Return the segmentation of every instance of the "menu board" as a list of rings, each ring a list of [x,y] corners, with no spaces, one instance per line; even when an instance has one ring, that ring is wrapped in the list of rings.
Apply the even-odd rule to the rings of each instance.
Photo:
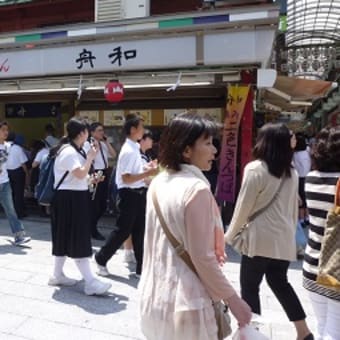
[[[151,119],[152,111],[150,110],[130,110],[129,112],[132,114],[138,115],[138,116],[142,117],[143,121],[144,121],[144,125],[149,126],[152,124]]]
[[[121,126],[124,124],[125,118],[124,111],[122,110],[116,110],[114,111],[103,111],[103,125],[106,126]]]
[[[78,116],[84,119],[90,124],[94,122],[98,122],[99,120],[99,112],[97,111],[78,111]]]

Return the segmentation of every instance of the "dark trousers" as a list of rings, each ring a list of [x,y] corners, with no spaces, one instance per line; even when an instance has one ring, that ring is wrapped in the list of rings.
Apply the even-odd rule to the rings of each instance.
[[[241,295],[251,308],[253,313],[261,314],[260,300],[259,295],[259,288],[264,275],[269,286],[279,301],[290,321],[297,321],[305,319],[306,315],[300,302],[294,290],[288,281],[287,274],[289,265],[289,261],[273,259],[257,256],[251,258],[243,255],[241,262],[240,282],[241,284]]]
[[[107,239],[104,245],[96,255],[95,254],[96,262],[100,265],[105,266],[108,261],[121,246],[131,233],[137,266],[136,271],[137,275],[141,273],[143,256],[143,249],[145,226],[146,191],[146,187],[141,189],[119,189],[117,199],[117,208],[118,212],[117,216],[116,225]]]
[[[14,207],[18,217],[20,218],[25,216],[26,215],[24,199],[25,181],[25,177],[26,179],[25,173],[22,167],[12,170],[8,170],[9,180],[10,178],[10,183],[12,191],[13,201]]]
[[[108,191],[108,184],[109,180],[108,176],[105,175],[105,180],[97,184],[97,187],[95,195],[93,201],[92,198],[92,192],[91,195],[91,231],[93,237],[98,232],[97,228],[97,224],[100,218],[105,213],[107,205]]]

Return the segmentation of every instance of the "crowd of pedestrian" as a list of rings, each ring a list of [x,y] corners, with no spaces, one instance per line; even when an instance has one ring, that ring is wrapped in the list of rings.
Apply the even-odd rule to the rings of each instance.
[[[6,122],[0,122],[0,201],[14,236],[14,244],[19,246],[30,241],[20,219],[25,216],[24,193],[30,168],[31,188],[39,181],[39,170],[47,156],[55,159],[53,170],[55,194],[50,208],[43,212],[51,216],[52,251],[54,266],[48,284],[52,286],[72,286],[78,281],[67,276],[63,269],[68,257],[74,261],[85,283],[83,292],[87,295],[103,295],[110,289],[108,262],[120,248],[124,247],[127,261],[136,261],[135,277],[139,279],[141,328],[147,340],[159,339],[216,340],[221,338],[215,312],[217,303],[226,304],[241,328],[250,323],[254,314],[261,314],[260,286],[264,277],[296,330],[298,340],[340,340],[340,291],[324,287],[317,279],[328,214],[336,197],[336,186],[340,173],[340,127],[325,128],[316,137],[313,149],[309,148],[302,133],[296,134],[283,124],[265,124],[258,132],[251,162],[246,165],[233,215],[225,234],[219,207],[214,196],[218,168],[216,158],[219,133],[217,126],[210,120],[194,114],[181,114],[174,118],[162,132],[157,159],[151,159],[147,152],[152,146],[152,133],[144,128],[143,119],[136,115],[127,115],[123,127],[126,138],[120,151],[114,149],[105,135],[103,124],[96,122],[90,125],[75,116],[66,124],[66,135],[59,140],[54,135],[53,126],[47,125],[45,141],[36,143],[30,167],[27,167],[28,157],[13,135],[9,137],[9,128]],[[303,266],[303,285],[309,292],[317,321],[317,328],[314,336],[307,322],[303,305],[287,277],[290,262],[297,259],[297,229],[300,225],[304,236],[308,230]],[[241,255],[240,281],[241,287],[240,297],[221,268],[226,261],[225,243],[234,247]],[[107,238],[98,230],[98,222],[107,209],[108,192],[115,192],[116,220]],[[114,171],[114,191],[110,186],[109,158],[117,159]],[[92,238],[104,242],[92,258]],[[98,269],[95,274],[91,267],[92,260]]]

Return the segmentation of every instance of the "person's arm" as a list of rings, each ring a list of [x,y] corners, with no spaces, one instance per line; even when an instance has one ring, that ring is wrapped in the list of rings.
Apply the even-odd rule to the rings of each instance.
[[[22,167],[25,174],[25,186],[27,187],[29,184],[29,172],[26,164],[24,163],[20,165],[22,166],[20,167]]]
[[[143,172],[139,174],[133,174],[127,173],[122,175],[122,179],[125,184],[129,184],[142,180],[151,176],[155,176],[158,172],[158,168],[152,168],[150,167]]]
[[[121,176],[122,178],[123,183],[127,184],[131,184],[138,181],[143,180],[148,177],[151,176],[155,176],[158,172],[158,168],[157,163],[150,163],[146,166],[144,167],[144,171],[138,174],[132,173],[134,166],[135,162],[137,162],[136,157],[142,158],[140,157],[139,153],[137,156],[134,152],[129,152],[122,155],[121,153],[120,157],[121,157],[119,161],[123,170],[123,172]],[[139,160],[141,163],[141,159]]]
[[[72,174],[76,177],[80,179],[82,179],[88,175],[91,165],[98,151],[98,149],[92,146],[89,150],[87,154],[87,157],[85,162],[82,166],[78,167],[73,170],[72,169]]]
[[[108,150],[108,152],[111,157],[112,158],[116,158],[117,154],[117,153],[111,144],[108,140],[107,138],[102,141],[105,143],[105,144]]]
[[[209,295],[215,301],[226,300],[236,293],[234,289],[229,282],[223,273],[216,258],[215,249],[215,219],[212,202],[213,196],[208,188],[204,188],[199,190],[193,194],[189,201],[186,205],[184,218],[185,222],[187,243],[187,250],[190,256],[199,276]]]
[[[191,258],[200,279],[207,291],[210,297],[214,301],[218,301],[222,300],[229,305],[230,310],[237,320],[241,328],[251,321],[251,309],[238,295],[222,271],[216,258],[215,252],[214,213],[212,202],[213,197],[209,189],[206,188],[195,193],[185,209],[185,223],[188,246],[187,250]]]
[[[33,161],[32,165],[32,169],[33,168],[39,167],[40,163],[36,161]]]

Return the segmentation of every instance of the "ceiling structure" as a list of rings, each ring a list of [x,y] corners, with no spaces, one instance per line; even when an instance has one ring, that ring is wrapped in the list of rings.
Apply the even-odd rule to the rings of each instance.
[[[330,94],[334,92],[340,76],[340,0],[277,0],[281,6],[281,15],[287,15],[287,27],[283,34],[279,35],[277,41],[277,63],[280,74],[289,76],[289,78],[279,76],[273,88],[262,91],[262,103],[268,103],[267,107],[280,111],[288,111],[297,112],[309,110],[314,112],[323,102],[327,101]]]
[[[340,41],[340,32],[339,28],[340,20],[340,0],[288,0],[287,13],[288,29],[286,35],[286,42],[287,46],[317,45],[324,45],[333,44]]]
[[[340,0],[287,0],[287,30],[285,36],[285,50],[282,54],[283,64],[280,69],[291,76],[296,76],[311,79],[318,79],[329,80],[330,76],[334,76],[334,70],[340,69],[340,51],[339,47],[340,39],[340,32],[339,28],[340,22]]]

